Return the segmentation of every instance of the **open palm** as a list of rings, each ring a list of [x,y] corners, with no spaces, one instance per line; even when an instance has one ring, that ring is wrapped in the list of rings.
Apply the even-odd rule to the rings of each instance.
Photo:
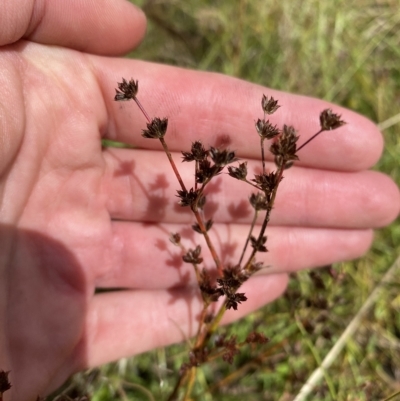
[[[201,241],[188,227],[193,217],[175,204],[176,180],[158,143],[139,136],[146,121],[133,104],[113,102],[114,88],[122,77],[139,79],[139,97],[151,116],[168,117],[170,121],[166,139],[178,162],[180,150],[188,150],[192,141],[199,139],[207,146],[229,146],[240,157],[249,158],[249,170],[258,171],[259,145],[253,122],[259,116],[261,95],[265,92],[279,99],[282,106],[274,121],[277,125],[293,124],[305,140],[318,130],[318,113],[329,105],[322,101],[281,93],[220,75],[195,72],[130,60],[115,59],[84,53],[113,54],[124,49],[113,50],[110,38],[103,47],[93,40],[86,50],[75,30],[69,44],[64,42],[69,30],[62,25],[54,40],[34,34],[2,49],[1,70],[0,192],[1,196],[0,227],[0,326],[5,328],[0,335],[0,368],[10,370],[15,400],[27,400],[56,388],[74,371],[180,340],[196,331],[195,321],[200,306],[193,273],[183,264],[179,250],[168,244],[168,233],[179,231],[189,247]],[[253,277],[243,288],[250,298],[233,314],[227,314],[226,321],[231,321],[276,298],[285,289],[287,272],[356,257],[368,249],[372,236],[371,228],[388,224],[398,213],[398,189],[388,178],[378,173],[366,171],[379,157],[383,141],[371,122],[351,112],[334,107],[348,124],[333,134],[328,133],[303,150],[300,163],[285,175],[268,235],[269,252],[264,259],[271,267],[264,276]],[[237,259],[251,219],[247,204],[249,189],[222,175],[211,188],[206,212],[214,215],[215,227],[214,239],[225,263]],[[136,149],[102,149],[102,137],[134,144]],[[181,173],[189,186],[193,183],[191,165],[183,164]],[[97,288],[120,289],[116,291],[94,293]],[[144,23],[134,32],[140,40]],[[206,265],[211,266],[211,259],[205,255]],[[91,27],[82,23],[81,32]],[[122,37],[123,29],[113,32]]]

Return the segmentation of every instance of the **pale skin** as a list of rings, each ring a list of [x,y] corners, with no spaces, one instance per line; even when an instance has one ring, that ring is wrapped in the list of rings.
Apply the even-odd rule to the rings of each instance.
[[[262,116],[260,101],[263,93],[277,98],[282,106],[271,120],[280,127],[284,123],[294,125],[304,141],[318,130],[318,113],[329,106],[348,123],[337,131],[325,133],[301,151],[299,163],[285,174],[268,233],[268,253],[262,258],[271,268],[244,284],[243,290],[249,298],[238,310],[226,315],[225,322],[230,322],[275,299],[285,291],[288,272],[360,257],[371,244],[374,229],[388,224],[398,215],[400,201],[398,188],[388,176],[367,170],[379,159],[383,147],[382,137],[374,124],[360,115],[316,99],[291,95],[220,75],[180,69],[116,57],[137,45],[145,35],[145,16],[137,9],[125,1],[61,1],[7,0],[2,2],[0,13],[0,172],[0,369],[9,370],[13,388],[5,394],[7,400],[28,401],[55,389],[76,371],[182,340],[195,332],[197,315],[201,306],[190,266],[181,264],[179,252],[168,240],[169,232],[181,232],[188,247],[201,240],[186,228],[194,219],[176,206],[175,191],[178,185],[158,142],[140,137],[145,119],[133,102],[114,103],[114,89],[122,77],[139,79],[139,98],[151,117],[168,117],[170,122],[166,139],[178,163],[180,150],[189,150],[192,141],[199,139],[207,146],[225,143],[242,158],[250,158],[249,171],[259,169],[259,140],[253,122]],[[246,201],[252,189],[226,176],[218,177],[210,195],[209,212],[215,208],[215,243],[223,252],[225,263],[238,257],[251,219]],[[101,137],[137,145],[135,150],[101,149]],[[192,165],[179,165],[185,181],[191,186]],[[95,288],[126,288],[122,291],[94,294]],[[203,244],[207,266],[212,264]]]

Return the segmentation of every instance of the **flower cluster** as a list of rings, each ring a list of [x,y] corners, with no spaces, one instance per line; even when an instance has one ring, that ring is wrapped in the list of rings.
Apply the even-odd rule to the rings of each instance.
[[[123,78],[122,77],[122,82],[118,84],[118,89],[115,89],[116,93],[114,99],[116,101],[124,101],[131,100],[135,99],[138,92],[138,83],[137,79],[135,82],[132,78],[129,82]]]
[[[190,151],[182,151],[182,162],[194,162],[194,181],[191,187],[187,187],[180,175],[165,140],[168,124],[167,118],[150,118],[137,98],[138,88],[138,81],[123,79],[116,90],[115,101],[134,100],[147,119],[147,127],[142,134],[144,138],[159,139],[180,185],[177,195],[181,206],[190,207],[197,221],[191,226],[195,232],[203,236],[208,249],[215,263],[217,277],[211,277],[209,266],[204,266],[201,245],[196,245],[188,250],[184,248],[179,234],[171,234],[170,241],[182,250],[182,261],[193,265],[203,302],[203,309],[199,322],[198,332],[189,353],[188,361],[182,365],[178,382],[169,400],[175,399],[180,386],[187,385],[187,400],[190,396],[192,374],[195,368],[208,361],[216,355],[231,363],[241,347],[247,344],[262,344],[269,341],[264,335],[256,332],[250,333],[244,342],[238,342],[236,336],[229,337],[218,336],[212,349],[211,340],[226,310],[237,310],[240,304],[247,300],[246,294],[240,291],[243,283],[259,270],[265,268],[262,262],[256,262],[256,254],[268,252],[266,231],[279,187],[285,170],[298,160],[297,152],[323,131],[334,130],[345,124],[340,115],[334,113],[329,108],[320,114],[320,130],[298,148],[299,137],[294,127],[284,124],[281,130],[273,121],[272,115],[281,107],[273,97],[262,96],[261,103],[263,118],[256,120],[255,127],[260,143],[262,170],[249,179],[248,162],[239,162],[237,166],[230,165],[238,160],[234,151],[217,147],[206,148],[199,140],[192,143]],[[206,202],[205,189],[212,180],[224,172],[226,166],[228,175],[253,187],[258,191],[251,194],[248,200],[253,210],[253,218],[239,260],[229,265],[221,262],[208,232],[213,228],[213,219],[205,219],[204,206]],[[266,164],[265,149],[266,143],[275,161],[276,171],[267,171]],[[223,298],[222,307],[216,312],[209,309],[210,305]]]

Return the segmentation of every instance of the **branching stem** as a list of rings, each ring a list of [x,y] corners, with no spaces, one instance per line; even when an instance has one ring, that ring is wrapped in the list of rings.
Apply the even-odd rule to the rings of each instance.
[[[285,163],[281,163],[283,164],[278,168],[277,173],[277,178],[276,184],[271,195],[271,200],[270,198],[269,206],[266,212],[265,216],[257,241],[260,242],[264,235],[266,229],[269,222],[271,213],[275,200],[278,188],[283,175]],[[252,252],[249,258],[244,267],[245,271],[249,269],[254,259],[257,252],[257,248],[255,247]]]
[[[192,210],[196,218],[197,223],[206,241],[207,245],[209,249],[216,266],[219,274],[222,275],[223,270],[223,266],[220,260],[212,242],[209,236],[200,213],[199,209],[195,206]]]
[[[296,153],[324,131],[338,128],[344,124],[339,115],[334,113],[329,109],[323,111],[320,115],[320,125],[321,129],[296,150],[297,137],[294,128],[285,126],[281,135],[278,129],[266,120],[266,116],[273,113],[280,107],[275,99],[262,96],[262,107],[264,111],[264,120],[257,120],[256,127],[261,138],[260,142],[262,167],[262,175],[255,175],[255,179],[251,181],[246,179],[247,169],[245,163],[229,171],[230,175],[245,182],[263,192],[262,201],[255,209],[249,232],[238,263],[231,271],[228,265],[225,270],[207,231],[211,224],[205,223],[203,208],[199,203],[203,204],[205,187],[214,176],[219,174],[224,166],[236,160],[234,152],[220,153],[218,149],[211,148],[208,154],[199,141],[193,144],[191,157],[188,152],[186,161],[195,160],[195,172],[194,197],[192,188],[188,192],[164,138],[167,127],[167,119],[151,119],[136,96],[138,89],[138,81],[123,79],[116,91],[115,100],[134,100],[148,122],[148,130],[144,130],[143,136],[150,138],[158,138],[169,161],[183,193],[178,192],[185,206],[189,204],[197,222],[196,231],[200,230],[203,235],[216,266],[220,280],[216,280],[219,286],[210,287],[210,293],[203,292],[203,305],[194,342],[191,348],[190,363],[183,365],[177,381],[167,401],[175,401],[179,395],[180,388],[186,386],[183,395],[183,401],[189,401],[194,387],[197,366],[210,360],[210,355],[206,349],[211,338],[219,326],[227,308],[237,309],[237,304],[246,299],[243,294],[236,293],[240,286],[257,269],[252,267],[257,251],[266,251],[264,234],[269,223],[271,214],[285,167],[289,167],[288,163],[298,159]],[[255,228],[260,210],[265,210],[265,215],[255,244],[247,261],[241,269],[242,279],[233,280],[233,284],[229,284],[229,274],[236,273],[234,269],[241,266],[250,242],[254,241],[253,232]],[[277,166],[276,173],[266,174],[266,166],[264,143],[265,139],[275,139],[271,146],[270,151],[274,155]],[[225,299],[215,316],[209,321],[207,313],[212,302],[210,294],[219,296],[224,295]],[[197,262],[192,263],[200,290],[205,288],[204,284],[205,280]],[[211,166],[207,159],[207,155],[211,155],[215,165]],[[185,251],[179,239],[175,241],[180,248]],[[226,351],[220,351],[212,355],[217,356],[222,354]],[[241,348],[246,342],[235,344]],[[4,398],[0,392],[0,401]],[[210,285],[207,277],[207,285]]]
[[[225,301],[224,303],[220,308],[218,312],[210,324],[207,331],[203,332],[203,334],[196,340],[195,349],[200,349],[204,348],[210,338],[214,332],[215,332],[219,325],[225,312],[226,312]]]

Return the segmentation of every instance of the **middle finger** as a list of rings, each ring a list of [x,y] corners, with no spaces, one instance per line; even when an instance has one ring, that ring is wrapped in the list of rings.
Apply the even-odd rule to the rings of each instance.
[[[385,226],[392,218],[393,202],[390,179],[382,174],[374,171],[344,172],[304,168],[295,166],[284,172],[284,178],[280,185],[271,218],[271,225],[312,227],[347,228],[358,229]],[[188,207],[184,208],[179,205],[176,190],[180,188],[165,154],[161,151],[116,149],[108,148],[104,153],[107,169],[104,180],[105,190],[108,198],[107,207],[112,219],[158,223],[192,223],[194,219]],[[249,196],[258,190],[229,176],[225,172],[213,179],[206,190],[207,198],[205,213],[207,219],[212,218],[215,222],[248,224],[253,219],[253,211],[248,201]],[[181,163],[181,154],[173,153],[173,157],[188,190],[194,185],[194,163]],[[249,160],[248,165],[248,180],[261,171],[261,161]],[[273,163],[267,163],[266,167],[269,172],[276,168]],[[261,215],[258,222],[262,221]]]

